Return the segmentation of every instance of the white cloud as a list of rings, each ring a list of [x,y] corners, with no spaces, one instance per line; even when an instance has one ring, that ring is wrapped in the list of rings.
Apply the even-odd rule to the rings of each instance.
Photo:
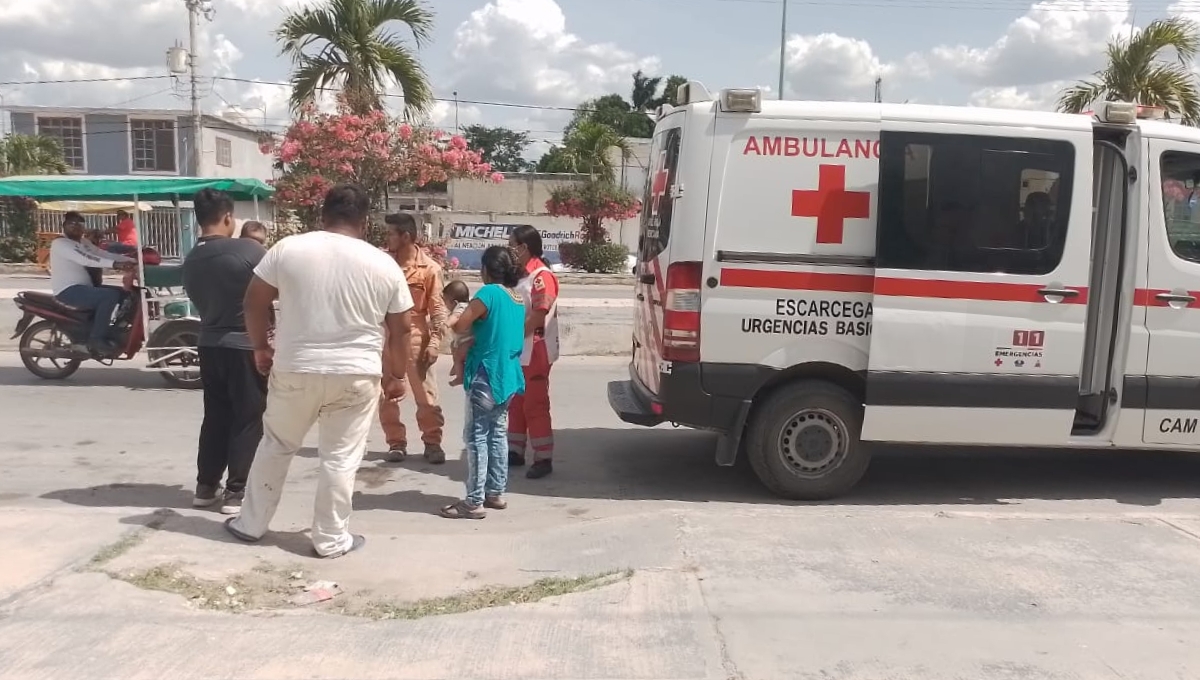
[[[811,100],[836,100],[869,101],[873,98],[876,78],[883,78],[890,81],[892,76],[907,76],[902,65],[885,63],[875,53],[867,41],[831,33],[816,35],[793,35],[786,42],[785,94],[789,97]]]
[[[982,88],[971,93],[968,98],[968,103],[973,106],[1033,110],[1052,110],[1055,106],[1060,92],[1073,82],[1068,80],[1049,82],[1027,87],[1017,86],[995,87]]]
[[[1128,31],[1129,0],[1048,0],[1034,4],[1026,14],[1011,23],[1001,37],[989,46],[981,48],[958,45],[945,45],[934,48],[927,57],[933,69],[939,73],[946,73],[975,86],[996,87],[1029,85],[1078,77],[1102,66],[1105,44],[1115,35]]]

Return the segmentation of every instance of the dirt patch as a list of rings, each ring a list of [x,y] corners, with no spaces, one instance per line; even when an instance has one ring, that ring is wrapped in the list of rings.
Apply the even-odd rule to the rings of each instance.
[[[526,586],[508,587],[486,587],[453,596],[420,600],[409,603],[398,603],[368,598],[366,593],[332,605],[329,610],[341,614],[381,620],[397,619],[408,620],[436,616],[459,614],[484,609],[537,602],[546,599],[595,589],[627,580],[632,576],[632,569],[566,578],[557,577],[542,579]]]
[[[394,470],[380,467],[362,467],[357,471],[356,476],[357,480],[361,482],[366,489],[376,489],[385,485],[393,479]]]
[[[290,607],[289,600],[307,585],[303,580],[294,577],[297,572],[271,566],[264,563],[248,572],[236,574],[225,580],[200,579],[186,572],[178,565],[169,564],[156,566],[146,570],[123,573],[108,572],[109,576],[143,589],[171,593],[185,597],[191,606],[203,609],[232,612]]]
[[[116,541],[101,548],[93,555],[83,569],[95,571],[101,571],[103,566],[128,552],[145,540],[150,532],[161,528],[168,518],[178,514],[173,511],[161,509],[154,512],[148,522],[144,525],[128,532]]]

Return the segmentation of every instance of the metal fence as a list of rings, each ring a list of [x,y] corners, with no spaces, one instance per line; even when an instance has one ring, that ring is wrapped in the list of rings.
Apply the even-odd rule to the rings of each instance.
[[[179,213],[173,208],[155,208],[151,211],[141,213],[140,216],[144,245],[152,247],[163,257],[168,258],[180,257],[181,227]],[[63,213],[55,211],[36,209],[34,213],[35,230],[39,232],[52,232],[61,233]],[[109,239],[114,238],[117,219],[116,215],[84,215],[89,230],[101,230]],[[0,236],[10,235],[12,231],[10,214],[0,207]]]

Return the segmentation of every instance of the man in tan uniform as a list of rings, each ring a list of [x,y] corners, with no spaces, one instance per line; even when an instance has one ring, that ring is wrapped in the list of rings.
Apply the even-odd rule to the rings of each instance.
[[[388,251],[404,271],[413,300],[412,317],[412,356],[407,375],[410,391],[416,404],[416,418],[424,446],[424,457],[431,464],[445,463],[445,453],[442,447],[444,416],[439,404],[433,364],[437,361],[445,328],[446,311],[442,297],[442,268],[418,244],[418,224],[411,214],[399,213],[386,216],[385,221],[388,226]],[[384,399],[380,402],[379,415],[389,448],[388,457],[389,462],[403,462],[408,456],[407,430],[401,419],[400,403]]]

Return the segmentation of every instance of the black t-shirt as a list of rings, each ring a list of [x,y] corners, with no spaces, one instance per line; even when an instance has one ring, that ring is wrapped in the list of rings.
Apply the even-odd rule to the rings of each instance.
[[[265,248],[255,240],[213,236],[206,236],[200,238],[183,262],[183,283],[188,296],[199,312],[202,326],[199,341],[200,346],[252,349],[244,321],[243,300],[255,268],[266,252]]]

